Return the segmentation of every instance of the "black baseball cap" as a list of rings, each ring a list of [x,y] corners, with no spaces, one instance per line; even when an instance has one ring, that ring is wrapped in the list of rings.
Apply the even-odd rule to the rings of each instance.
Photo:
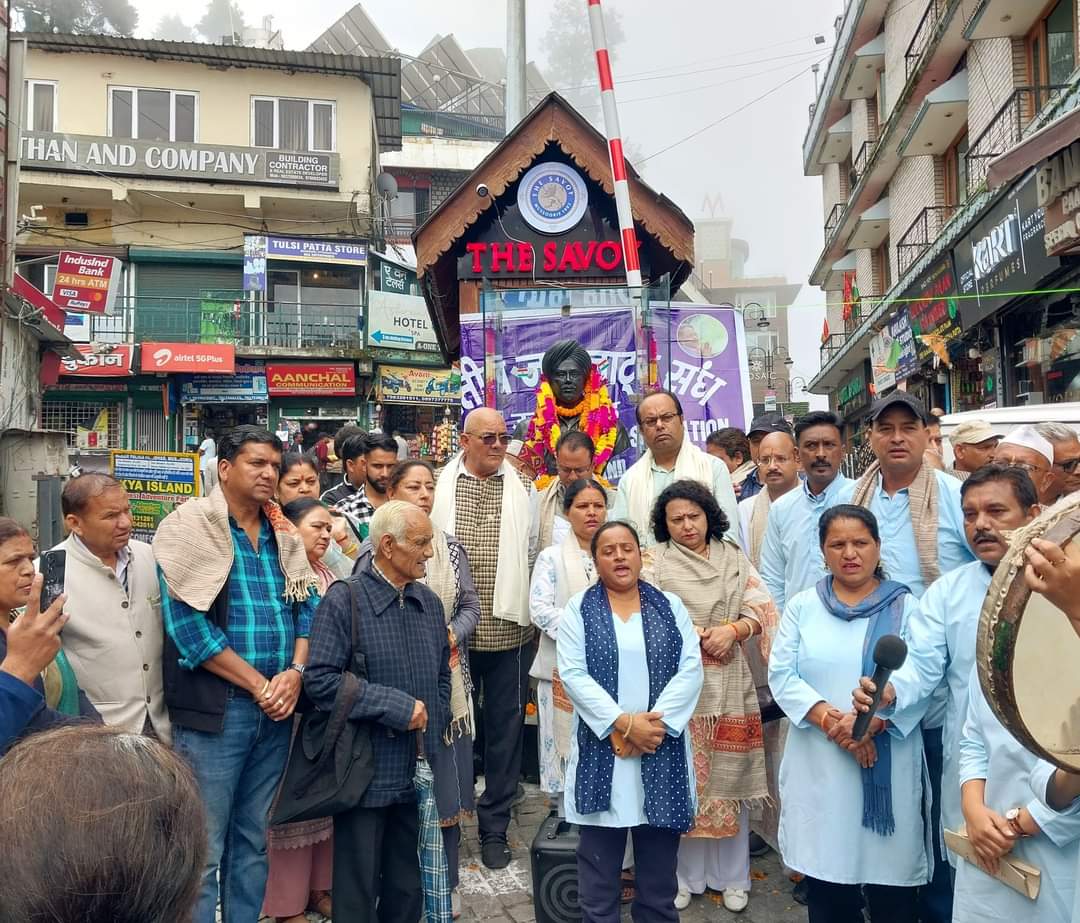
[[[870,410],[869,417],[870,421],[874,421],[890,408],[900,406],[907,409],[926,426],[930,421],[929,413],[920,401],[906,391],[895,390],[875,401]]]
[[[752,419],[751,425],[746,434],[748,437],[756,433],[766,434],[776,432],[782,432],[791,435],[791,428],[780,412],[766,412]]]

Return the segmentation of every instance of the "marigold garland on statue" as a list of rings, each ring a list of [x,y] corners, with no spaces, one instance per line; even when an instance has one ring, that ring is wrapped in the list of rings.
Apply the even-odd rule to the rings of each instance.
[[[561,434],[560,417],[578,417],[578,428],[592,439],[595,447],[594,472],[600,473],[611,458],[618,434],[618,416],[609,396],[606,385],[594,364],[588,378],[582,400],[572,408],[559,408],[547,376],[542,375],[536,396],[536,411],[530,421],[523,452],[542,459],[546,451],[553,457]]]

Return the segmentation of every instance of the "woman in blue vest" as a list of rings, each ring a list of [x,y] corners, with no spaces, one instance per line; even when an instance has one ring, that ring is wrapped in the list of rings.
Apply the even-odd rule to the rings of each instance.
[[[593,536],[591,550],[599,582],[569,600],[559,628],[558,671],[575,710],[565,794],[567,820],[580,825],[578,860],[580,902],[584,923],[616,923],[619,919],[620,877],[627,832],[632,835],[637,874],[633,916],[637,923],[675,923],[680,917],[673,904],[677,890],[676,865],[680,836],[691,829],[696,808],[690,773],[692,761],[686,727],[697,703],[703,677],[699,640],[685,606],[678,598],[638,579],[642,566],[639,537],[631,525],[615,521],[601,526]]]

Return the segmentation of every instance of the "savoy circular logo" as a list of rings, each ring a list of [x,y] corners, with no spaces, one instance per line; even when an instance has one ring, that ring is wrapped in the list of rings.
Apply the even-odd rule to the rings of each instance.
[[[588,192],[584,180],[576,170],[562,163],[550,162],[536,165],[525,174],[520,183],[517,197],[519,210],[525,221],[536,230],[546,234],[556,234],[564,232],[576,226],[584,215],[588,204]]]

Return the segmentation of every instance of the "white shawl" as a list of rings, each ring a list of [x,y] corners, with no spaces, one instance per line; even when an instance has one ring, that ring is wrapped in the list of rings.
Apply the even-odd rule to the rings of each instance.
[[[628,518],[637,528],[642,538],[650,543],[654,541],[650,528],[652,511],[659,492],[654,489],[652,468],[654,460],[651,450],[647,450],[627,471],[620,483],[620,487],[626,485],[628,505]],[[685,434],[683,442],[674,464],[674,480],[687,479],[695,480],[706,486],[711,492],[713,488],[713,470],[711,457],[693,444]]]
[[[529,582],[530,499],[525,487],[514,469],[505,460],[499,471],[504,481],[500,517],[500,529],[492,612],[493,617],[525,627],[531,625],[528,602]],[[460,451],[441,472],[436,485],[431,517],[432,523],[450,535],[456,535],[456,486],[463,462]]]

